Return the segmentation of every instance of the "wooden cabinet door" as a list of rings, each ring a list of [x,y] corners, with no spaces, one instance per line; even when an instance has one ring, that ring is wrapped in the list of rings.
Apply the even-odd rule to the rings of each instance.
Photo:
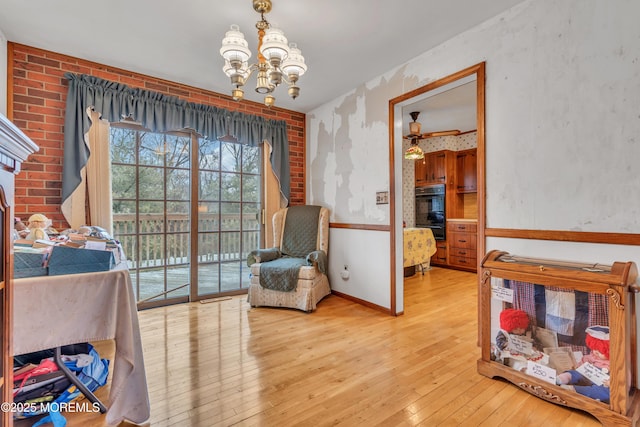
[[[416,186],[446,183],[446,156],[443,151],[425,153],[424,159],[416,160],[415,167]]]
[[[415,160],[415,182],[416,186],[421,186],[426,185],[427,181],[426,168],[426,158]]]
[[[431,154],[428,164],[428,178],[430,183],[438,184],[442,183],[446,183],[446,154],[443,152],[435,152]]]
[[[456,188],[457,192],[477,192],[477,162],[476,149],[471,149],[469,150],[464,150],[457,153],[456,158]]]
[[[436,241],[436,253],[432,256],[431,260],[431,264],[442,265],[446,265],[447,261],[447,243],[445,240]]]

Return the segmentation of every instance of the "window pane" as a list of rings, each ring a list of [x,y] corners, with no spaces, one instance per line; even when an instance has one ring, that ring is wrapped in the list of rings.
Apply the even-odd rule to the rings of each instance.
[[[219,170],[220,156],[220,142],[216,141],[212,141],[203,139],[199,139],[199,166],[201,170]]]
[[[199,189],[199,200],[214,201],[219,200],[220,182],[220,176],[219,172],[205,172],[201,171],[199,175],[200,176]]]
[[[139,233],[160,233],[164,232],[164,206],[163,202],[151,202],[141,201],[139,204],[140,211],[139,216]]]
[[[167,249],[167,264],[172,265],[187,264],[189,261],[190,248],[189,241],[189,233],[175,233],[167,235],[166,247]],[[184,283],[189,282],[188,275]]]
[[[259,216],[259,205],[256,203],[244,203],[242,206],[243,213],[242,220],[243,224],[242,225],[243,230],[259,230],[260,225],[258,220]]]
[[[221,176],[222,181],[221,196],[221,201],[240,201],[241,197],[240,188],[241,175],[234,173],[222,173]]]
[[[260,179],[258,175],[242,175],[242,197],[243,201],[259,201]]]
[[[120,198],[135,199],[136,195],[136,170],[135,166],[118,165],[114,164],[112,167],[112,192],[114,198]]]
[[[217,262],[219,261],[218,246],[218,233],[200,233],[198,237],[198,263],[206,263]]]
[[[115,216],[121,214],[128,214],[127,217],[135,218],[136,206],[136,202],[134,201],[119,200],[114,198],[112,202],[112,209],[114,216],[114,221],[116,221]]]
[[[199,294],[209,294],[216,293],[220,292],[219,281],[219,267],[220,267],[218,263],[212,263],[202,264],[202,263],[198,265],[198,286]]]
[[[164,266],[165,262],[164,255],[164,236],[161,234],[148,234],[139,236],[140,242],[140,267],[143,268]]]
[[[162,200],[164,199],[164,171],[162,168],[144,167],[139,167],[139,198],[143,199]]]
[[[139,132],[140,143],[139,150],[139,163],[143,165],[152,165],[159,166],[164,164],[164,158],[168,150],[168,143],[164,135],[162,134],[150,132]]]
[[[218,219],[219,203],[199,203],[198,207],[198,211],[199,221],[198,227],[200,231],[217,231],[219,227]]]
[[[240,230],[240,209],[241,205],[238,203],[225,203],[221,205],[222,212],[221,219],[221,231],[236,230]]]
[[[260,168],[260,153],[261,151],[259,147],[253,147],[245,145],[243,148],[243,155],[242,172],[245,173],[255,174],[259,174]]]
[[[167,169],[167,194],[166,196],[168,200],[189,200],[190,192],[190,174],[188,170],[178,169]]]
[[[123,250],[127,259],[129,269],[134,269],[138,267],[138,254],[137,237],[134,235],[118,235],[114,233],[114,237],[120,241]]]
[[[231,261],[240,259],[241,251],[240,249],[241,237],[239,232],[225,233],[220,233],[221,245],[221,261]]]
[[[221,151],[222,155],[221,168],[224,171],[229,171],[240,172],[241,170],[242,147],[240,144],[228,143],[221,143]]]
[[[171,167],[188,169],[190,164],[190,138],[181,136],[177,136],[167,135],[165,140],[166,144],[166,151],[165,158],[167,167]]]
[[[110,142],[111,160],[114,163],[120,163],[135,164],[136,143],[135,136],[136,132],[133,130],[114,127],[110,127],[110,132],[111,144]]]
[[[242,262],[239,260],[232,262],[225,262],[221,264],[221,291],[230,291],[237,290],[241,281],[241,277],[240,277],[242,269],[241,266]]]
[[[178,218],[184,218],[184,221],[189,221],[189,208],[190,206],[189,202],[168,201],[166,204],[166,211],[167,215],[174,215]]]

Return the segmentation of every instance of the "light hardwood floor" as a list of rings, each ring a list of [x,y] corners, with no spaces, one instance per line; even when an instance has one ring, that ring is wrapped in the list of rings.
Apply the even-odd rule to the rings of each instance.
[[[423,276],[419,273],[405,281],[405,315],[393,317],[332,295],[321,301],[316,312],[309,314],[290,309],[250,308],[244,296],[207,304],[189,303],[139,312],[151,406],[150,426],[326,426],[333,425],[356,426],[462,425],[471,426],[599,426],[599,422],[587,414],[543,401],[502,380],[483,377],[475,371],[480,352],[477,346],[476,278],[474,274],[434,267]],[[70,414],[68,426],[105,426],[104,417],[93,414]],[[108,388],[102,388],[99,395],[106,399]]]

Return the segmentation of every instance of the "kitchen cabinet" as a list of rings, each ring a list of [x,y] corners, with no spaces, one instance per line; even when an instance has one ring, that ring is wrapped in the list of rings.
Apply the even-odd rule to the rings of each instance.
[[[448,260],[448,264],[454,267],[476,272],[477,267],[477,223],[474,221],[456,221],[447,221]]]
[[[458,193],[477,192],[477,148],[465,150],[456,152],[456,190]]]
[[[449,176],[453,173],[452,166],[453,152],[448,150],[443,150],[424,154],[424,159],[416,160],[415,167],[415,182],[416,186],[420,186],[436,184],[446,184],[448,176]]]
[[[446,266],[447,262],[447,240],[436,240],[436,252],[431,258],[431,265]]]

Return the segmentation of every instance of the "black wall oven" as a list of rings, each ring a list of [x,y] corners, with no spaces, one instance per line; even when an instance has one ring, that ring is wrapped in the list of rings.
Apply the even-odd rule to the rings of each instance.
[[[445,221],[446,217],[445,206],[445,184],[435,185],[415,188],[415,227],[431,228],[434,236],[436,240],[445,240]]]

